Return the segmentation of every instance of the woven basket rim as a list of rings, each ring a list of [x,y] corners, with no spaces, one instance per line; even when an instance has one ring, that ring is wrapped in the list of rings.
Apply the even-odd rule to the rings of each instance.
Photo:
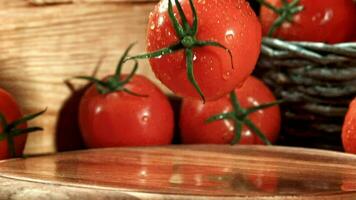
[[[320,42],[314,42],[292,41],[286,41],[277,38],[263,37],[262,42],[261,54],[269,57],[278,59],[295,58],[309,60],[317,63],[324,64],[334,63],[349,62],[356,62],[356,42],[349,42],[333,44],[328,44]]]

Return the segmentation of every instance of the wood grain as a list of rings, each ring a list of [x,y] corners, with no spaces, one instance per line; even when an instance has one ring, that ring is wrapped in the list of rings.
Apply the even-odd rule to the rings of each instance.
[[[290,199],[306,200],[345,199],[356,199],[356,156],[327,151],[281,147],[251,146],[203,145],[201,146],[181,146],[159,147],[103,149],[72,152],[40,157],[5,161],[0,163],[0,178],[6,182],[10,181],[13,187],[0,187],[0,197],[13,193],[21,193],[24,188],[32,188],[27,198],[48,192],[53,190],[53,186],[59,186],[54,193],[70,196],[66,199],[76,199],[71,197],[78,190],[76,198],[94,199],[101,195],[104,199],[106,194],[115,199]],[[61,199],[49,196],[53,199]]]
[[[71,3],[121,3],[125,2],[126,3],[130,3],[135,2],[133,3],[140,2],[155,2],[159,0],[27,0],[31,3],[35,5],[39,5],[54,4]]]
[[[77,140],[78,134],[76,120],[77,104],[80,97],[80,90],[86,82],[75,80],[70,80],[73,86],[72,88],[65,84],[70,78],[80,75],[91,75],[95,70],[100,59],[102,59],[97,76],[100,77],[113,72],[118,59],[128,45],[133,42],[138,42],[132,53],[144,52],[145,47],[145,37],[148,14],[155,4],[151,2],[141,3],[134,1],[130,3],[119,2],[115,3],[92,3],[86,2],[82,3],[56,4],[52,5],[34,6],[26,0],[0,0],[0,19],[2,23],[0,27],[0,86],[14,94],[22,107],[25,113],[36,112],[47,107],[49,109],[44,116],[34,121],[31,125],[44,126],[45,132],[31,134],[28,140],[25,153],[30,154],[48,153],[56,151],[56,133],[58,129],[64,130],[68,133],[66,137],[67,143]],[[139,72],[148,76],[154,81],[159,84],[152,74],[147,62],[142,62]],[[31,1],[39,3],[44,2],[51,3],[45,1]],[[125,69],[130,70],[131,66]]]

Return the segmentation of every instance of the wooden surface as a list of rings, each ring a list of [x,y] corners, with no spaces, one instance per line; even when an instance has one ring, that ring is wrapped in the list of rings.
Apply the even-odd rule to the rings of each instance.
[[[54,4],[71,3],[120,3],[124,2],[126,3],[130,3],[135,2],[133,3],[140,2],[156,2],[159,0],[27,0],[31,3],[35,5],[39,5]]]
[[[124,148],[95,150],[72,152],[47,156],[5,161],[0,163],[0,199],[15,196],[19,199],[38,199],[44,195],[49,199],[177,199],[297,199],[301,200],[336,199],[356,199],[356,156],[328,151],[278,147],[252,146],[180,146],[141,148]]]
[[[145,46],[145,37],[148,15],[155,3],[151,1],[144,3],[133,0],[76,0],[0,0],[0,86],[14,94],[23,109],[24,113],[37,112],[47,107],[48,109],[45,115],[35,120],[30,124],[44,127],[45,131],[31,134],[25,150],[25,154],[37,154],[55,152],[58,148],[58,144],[66,146],[62,149],[69,149],[76,145],[80,139],[77,121],[77,110],[80,97],[83,92],[81,89],[87,82],[79,80],[70,80],[70,84],[65,84],[70,78],[80,75],[93,75],[99,65],[101,69],[96,73],[97,77],[102,77],[114,71],[117,61],[127,46],[133,42],[138,42],[132,53],[144,52]],[[139,72],[148,76],[158,84],[158,80],[154,78],[147,62],[142,62]],[[130,65],[125,71],[132,70]]]

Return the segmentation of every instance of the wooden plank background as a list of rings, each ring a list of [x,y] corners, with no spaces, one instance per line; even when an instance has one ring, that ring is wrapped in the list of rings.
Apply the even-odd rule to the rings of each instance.
[[[80,139],[77,134],[78,130],[76,119],[76,113],[80,95],[80,89],[87,83],[80,80],[70,80],[72,87],[64,83],[72,77],[79,75],[92,75],[101,59],[100,69],[96,76],[101,77],[113,71],[118,59],[126,47],[132,42],[138,42],[132,53],[144,52],[146,27],[149,13],[156,2],[135,0],[129,2],[121,0],[13,0],[0,0],[0,86],[13,94],[23,108],[24,113],[37,112],[47,107],[48,109],[44,116],[29,124],[43,126],[45,131],[31,134],[25,149],[25,154],[53,153],[57,151],[58,141],[62,144],[64,150],[76,145]],[[139,73],[146,74],[158,83],[152,74],[147,62],[142,62]],[[131,66],[125,69],[130,70]],[[66,145],[62,142],[66,140]]]

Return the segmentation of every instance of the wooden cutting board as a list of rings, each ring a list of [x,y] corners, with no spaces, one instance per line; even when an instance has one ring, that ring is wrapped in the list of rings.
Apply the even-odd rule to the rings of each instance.
[[[233,146],[204,145],[200,146],[179,146],[132,148],[103,149],[71,152],[46,156],[4,161],[0,162],[0,199],[93,199],[237,199],[274,199],[289,199],[312,200],[331,199],[356,199],[356,156],[341,153],[317,150],[281,147],[249,146]]]

